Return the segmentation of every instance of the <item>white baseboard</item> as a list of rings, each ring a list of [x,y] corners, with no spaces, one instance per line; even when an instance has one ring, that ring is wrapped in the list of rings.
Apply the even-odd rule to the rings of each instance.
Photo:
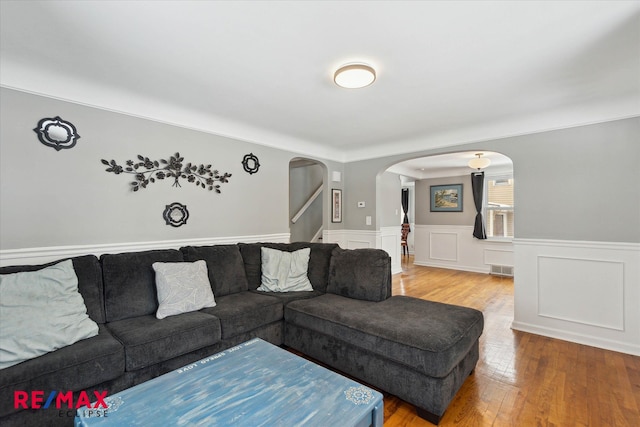
[[[541,327],[537,325],[514,321],[511,326],[513,330],[520,331],[576,343],[604,349],[614,351],[640,356],[640,345],[612,340],[604,339],[590,335],[586,335],[570,332],[563,330],[545,327]]]
[[[480,273],[489,274],[490,270],[489,266],[480,267],[476,266],[469,266],[458,264],[453,265],[451,264],[434,262],[424,261],[416,261],[414,256],[414,264],[416,265],[430,267],[440,268],[472,272]]]
[[[243,243],[268,242],[276,242],[289,243],[290,233],[281,233],[277,234],[271,234],[247,236],[217,237],[190,239],[143,242],[133,242],[106,244],[29,248],[0,250],[0,266],[17,265],[42,264],[64,258],[92,254],[98,256],[107,253],[113,253],[132,252],[157,249],[177,249],[184,246],[198,246]]]

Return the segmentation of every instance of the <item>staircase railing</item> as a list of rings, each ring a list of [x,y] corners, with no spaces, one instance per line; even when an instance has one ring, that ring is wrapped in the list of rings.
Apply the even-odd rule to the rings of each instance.
[[[298,220],[315,200],[320,194],[322,191],[322,185],[320,185],[307,201],[294,216],[291,220],[292,223],[296,223]]]

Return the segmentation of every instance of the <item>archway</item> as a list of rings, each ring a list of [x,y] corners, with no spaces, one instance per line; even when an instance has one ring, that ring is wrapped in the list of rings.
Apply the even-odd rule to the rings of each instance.
[[[325,165],[315,160],[304,158],[293,158],[289,164],[289,209],[290,241],[318,242],[322,240],[322,234],[324,227],[324,200],[323,193],[327,170]]]
[[[511,199],[488,200],[489,183],[494,186],[498,182],[513,186],[513,163],[510,158],[499,153],[479,150],[419,157],[396,163],[380,173],[388,181],[391,175],[397,178],[397,204],[399,208],[401,188],[410,188],[413,214],[409,216],[412,231],[410,249],[415,264],[420,265],[486,273],[512,275],[514,262],[512,245],[514,212],[512,187]],[[481,241],[472,236],[476,214],[471,182],[472,170],[466,165],[479,151],[491,160],[491,165],[483,170],[485,177],[482,212],[487,225],[491,220],[490,238]],[[443,188],[449,185],[461,189],[459,209],[444,210],[434,209],[431,198],[434,189]],[[381,223],[389,222],[385,217],[385,209],[380,209]],[[378,188],[378,200],[390,199],[388,195],[380,194],[382,190]],[[498,225],[497,217],[503,221]],[[400,218],[396,227],[400,229]],[[496,235],[499,230],[502,236]]]

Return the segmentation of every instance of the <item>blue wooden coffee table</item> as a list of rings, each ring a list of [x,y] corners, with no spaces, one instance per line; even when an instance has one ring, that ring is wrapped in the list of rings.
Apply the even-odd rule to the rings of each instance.
[[[78,409],[75,426],[156,426],[160,425],[205,426],[320,426],[368,426],[381,427],[383,423],[383,401],[380,393],[295,355],[260,339],[254,339],[118,393],[109,396],[104,400],[110,407],[99,417],[86,408]]]

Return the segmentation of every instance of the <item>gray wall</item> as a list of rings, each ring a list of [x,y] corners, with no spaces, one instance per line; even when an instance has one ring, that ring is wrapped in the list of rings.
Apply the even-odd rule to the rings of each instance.
[[[515,184],[515,237],[522,238],[622,242],[640,242],[640,166],[640,118],[636,117],[609,122],[488,141],[389,157],[348,163],[344,166],[347,173],[346,192],[350,198],[375,197],[375,181],[378,174],[399,161],[436,154],[476,150],[496,151],[506,155],[513,160]],[[360,221],[348,221],[348,228],[365,230],[370,228],[360,225]],[[375,209],[371,208],[370,214],[375,215]]]
[[[131,242],[233,236],[246,236],[289,232],[289,161],[301,153],[294,153],[3,88],[0,95],[0,249]],[[330,202],[323,213],[325,226],[330,229],[376,230],[383,224],[386,198],[377,194],[382,174],[390,166],[400,161],[428,155],[471,150],[488,150],[500,152],[510,157],[514,165],[516,215],[515,234],[519,238],[628,242],[640,242],[640,117],[611,122],[368,160],[343,164],[317,159],[327,166],[324,197],[329,201],[331,188],[343,188],[343,223],[335,224],[328,221]],[[130,191],[130,176],[108,174],[99,159],[113,159],[123,162],[140,154],[155,159],[166,158],[180,151],[187,162],[211,164],[222,172],[233,173],[230,182],[222,185],[222,194],[216,194],[188,185],[176,189],[167,182],[158,182],[136,193]],[[33,129],[40,119],[57,115],[75,124],[81,137],[74,149],[57,151],[39,142]],[[176,228],[165,225],[162,215],[165,205],[173,202],[186,203],[191,215],[186,226]],[[249,151],[258,156],[262,165],[258,174],[250,175],[242,170],[241,160]],[[331,182],[333,170],[342,172],[342,182]],[[372,226],[365,226],[366,215],[372,215]],[[357,201],[366,201],[366,208],[357,208]]]
[[[428,179],[416,181],[415,187],[416,211],[415,223],[422,225],[462,225],[473,226],[476,214],[471,185],[471,180],[470,175],[441,178]],[[430,186],[437,185],[446,185],[449,184],[463,184],[463,212],[430,212]]]
[[[379,217],[376,213],[376,192],[380,178],[378,175],[387,168],[372,168],[366,167],[367,163],[365,162],[364,174],[359,173],[364,170],[359,162],[345,164],[343,200],[343,219],[344,229],[351,230],[374,230],[379,229]],[[366,216],[372,216],[372,224],[368,227],[365,222]],[[365,208],[357,208],[357,201],[365,201]]]
[[[402,217],[401,192],[402,188],[399,174],[385,172],[380,177],[379,185],[380,215],[380,227],[395,226],[399,227],[402,222]]]
[[[289,232],[289,161],[298,154],[98,109],[3,88],[0,97],[0,207],[0,249],[136,242],[182,239],[257,235]],[[131,175],[106,173],[100,159],[114,159],[121,164],[139,154],[155,160],[165,159],[179,151],[185,162],[210,164],[221,172],[233,173],[228,183],[221,186],[222,193],[218,194],[184,183],[181,188],[172,187],[170,181],[158,182],[135,193],[130,190]],[[74,148],[57,151],[40,143],[34,129],[41,118],[58,116],[74,124],[81,137]],[[187,224],[177,228],[166,225],[162,215],[166,205],[177,201],[186,205],[190,213]],[[256,174],[250,175],[244,171],[241,162],[244,155],[251,152],[259,158],[261,166]],[[329,170],[342,170],[342,164],[324,161]]]

